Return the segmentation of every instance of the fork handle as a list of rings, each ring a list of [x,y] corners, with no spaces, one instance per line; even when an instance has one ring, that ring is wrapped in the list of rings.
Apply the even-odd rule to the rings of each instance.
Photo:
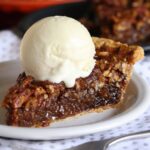
[[[132,134],[125,135],[118,137],[112,139],[107,141],[107,143],[105,145],[103,150],[106,150],[108,147],[120,142],[124,141],[129,140],[137,139],[150,137],[150,130],[146,131],[145,131],[134,133],[130,133]]]

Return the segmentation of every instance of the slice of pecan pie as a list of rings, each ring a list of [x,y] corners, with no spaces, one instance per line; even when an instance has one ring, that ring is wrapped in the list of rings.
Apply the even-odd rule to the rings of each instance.
[[[58,84],[47,81],[39,81],[35,80],[32,76],[27,76],[24,72],[18,77],[16,85],[10,88],[8,93],[4,99],[3,104],[8,112],[7,121],[8,125],[20,126],[31,127],[31,126],[38,127],[47,126],[54,121],[63,119],[77,115],[82,114],[89,112],[99,112],[104,110],[108,108],[117,107],[122,101],[126,88],[131,76],[132,72],[133,66],[136,62],[144,57],[143,49],[138,46],[130,46],[123,44],[119,42],[115,42],[111,40],[102,38],[93,38],[96,48],[96,56],[95,54],[96,63],[95,67],[92,72],[88,77],[84,78],[79,78],[77,79],[74,87],[70,88],[65,87],[65,84],[62,82]]]

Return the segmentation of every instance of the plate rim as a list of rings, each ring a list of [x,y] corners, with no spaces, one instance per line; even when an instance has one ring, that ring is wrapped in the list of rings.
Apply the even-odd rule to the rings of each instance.
[[[98,132],[102,132],[122,125],[127,123],[133,120],[139,116],[150,106],[150,102],[149,100],[150,96],[150,92],[148,83],[134,71],[132,77],[131,81],[132,80],[136,87],[138,92],[137,95],[137,99],[135,103],[129,108],[123,112],[107,120],[83,125],[79,125],[70,127],[60,127],[54,128],[56,127],[50,128],[34,128],[20,127],[16,127],[4,125],[0,125],[0,136],[3,137],[19,139],[36,140],[54,140],[70,138],[81,136]],[[0,67],[5,64],[6,66],[11,64],[18,63],[18,61],[10,61],[6,62],[0,63]],[[141,101],[139,100],[142,99]],[[101,128],[99,127],[102,126]]]

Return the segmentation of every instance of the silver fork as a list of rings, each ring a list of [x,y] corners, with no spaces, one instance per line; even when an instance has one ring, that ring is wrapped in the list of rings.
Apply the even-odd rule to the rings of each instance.
[[[139,132],[130,134],[117,137],[105,140],[92,142],[89,142],[78,146],[70,149],[66,149],[69,150],[106,150],[113,145],[114,145],[120,142],[124,141],[137,139],[141,139],[145,138],[150,137],[150,131],[142,131],[144,132]]]

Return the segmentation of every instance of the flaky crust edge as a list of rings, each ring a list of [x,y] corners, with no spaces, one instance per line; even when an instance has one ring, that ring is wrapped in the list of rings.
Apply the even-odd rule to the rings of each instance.
[[[128,50],[134,52],[130,54],[133,56],[132,57],[132,63],[134,64],[138,61],[144,58],[144,51],[142,47],[140,46],[134,45],[122,44],[124,43],[114,41],[110,39],[105,38],[93,37],[92,38],[92,39],[94,43],[96,49],[97,49],[103,46],[104,45],[112,47],[115,47],[113,48],[118,47],[124,46],[128,47]],[[123,49],[119,49],[122,50],[123,52]]]

